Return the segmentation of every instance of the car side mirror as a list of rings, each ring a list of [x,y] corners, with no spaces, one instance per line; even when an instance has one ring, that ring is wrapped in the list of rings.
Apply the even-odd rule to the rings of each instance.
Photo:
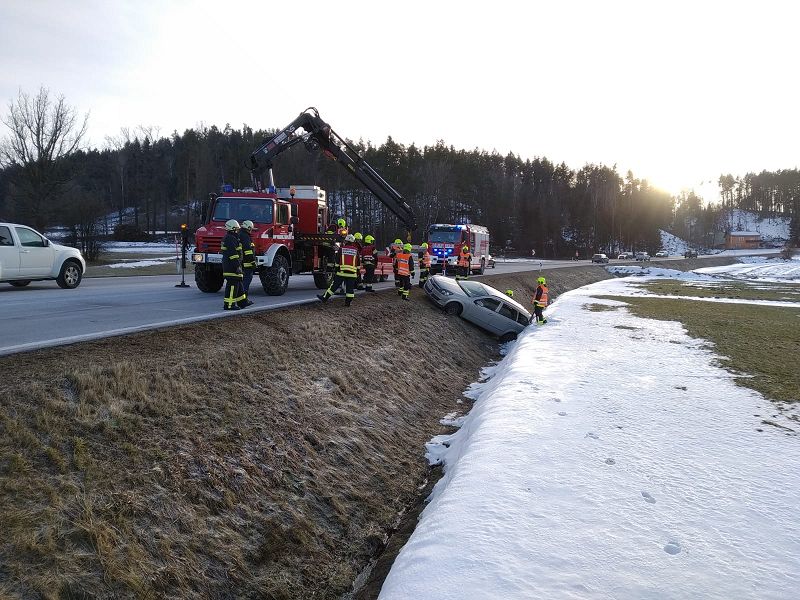
[[[43,241],[44,247],[48,247],[50,244],[50,243],[49,239],[45,238],[43,238]]]

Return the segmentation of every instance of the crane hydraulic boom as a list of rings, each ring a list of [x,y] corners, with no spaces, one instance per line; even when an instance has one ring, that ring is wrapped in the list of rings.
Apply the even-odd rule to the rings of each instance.
[[[415,214],[403,197],[370,166],[347,141],[334,132],[328,123],[321,119],[316,108],[310,107],[304,111],[290,124],[270,139],[266,140],[250,155],[249,167],[255,183],[257,179],[257,172],[272,167],[272,161],[276,156],[298,143],[302,141],[309,150],[321,149],[325,154],[341,163],[391,211],[404,223],[409,233],[415,230],[417,226]]]

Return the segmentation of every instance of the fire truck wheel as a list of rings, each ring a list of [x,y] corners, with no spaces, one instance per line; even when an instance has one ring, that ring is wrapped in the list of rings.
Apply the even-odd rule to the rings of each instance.
[[[314,273],[313,276],[315,287],[318,289],[326,289],[329,285],[329,279],[326,273]]]
[[[259,274],[264,291],[269,295],[274,296],[279,296],[284,294],[288,286],[289,274],[289,268],[287,259],[280,255],[276,255],[273,259],[272,266],[266,269],[262,269]]]
[[[463,307],[459,302],[451,302],[444,306],[444,312],[449,315],[458,316],[462,313]]]
[[[224,281],[221,270],[215,270],[204,268],[199,265],[195,267],[195,282],[199,290],[206,293],[216,293],[222,288]]]

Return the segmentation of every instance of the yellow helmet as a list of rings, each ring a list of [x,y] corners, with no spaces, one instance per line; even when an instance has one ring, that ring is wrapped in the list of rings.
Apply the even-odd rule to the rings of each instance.
[[[361,241],[363,238],[362,234],[360,232],[356,232],[354,235],[354,239],[357,241]]]
[[[464,251],[469,251],[469,247],[466,245],[464,245],[462,249]]]
[[[406,243],[403,245],[403,249],[407,251],[408,251],[412,250],[412,246],[410,243]]]
[[[428,247],[428,246],[427,242],[423,242],[421,245],[421,246],[423,249],[427,249]]]
[[[346,222],[344,218],[339,218],[337,221],[337,226],[341,228],[347,227],[346,226]]]
[[[546,280],[544,277],[540,277],[537,279],[537,283],[540,284],[546,284]]]
[[[367,244],[372,244],[374,241],[374,237],[371,235],[369,234],[364,237],[364,242]]]
[[[401,239],[397,238],[398,239],[395,239],[393,243],[397,245],[402,245],[403,243]]]
[[[505,292],[507,296],[512,297],[512,299],[514,294],[513,290],[509,289],[508,288]]]

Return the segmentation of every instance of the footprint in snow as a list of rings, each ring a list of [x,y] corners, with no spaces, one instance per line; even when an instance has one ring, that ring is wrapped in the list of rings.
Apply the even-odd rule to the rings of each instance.
[[[671,555],[675,555],[681,552],[681,547],[679,543],[673,541],[669,541],[664,547],[664,551]]]
[[[605,463],[609,465],[613,465],[617,462],[612,458],[607,458],[606,460],[605,458]]]
[[[646,502],[653,504],[656,503],[656,499],[649,493],[645,491],[642,491],[641,494]]]
[[[558,415],[561,416],[566,416],[567,414],[566,412],[562,411],[558,412]]]
[[[597,440],[599,439],[599,435],[595,433],[591,432],[590,432],[585,435],[585,438],[589,438]]]

